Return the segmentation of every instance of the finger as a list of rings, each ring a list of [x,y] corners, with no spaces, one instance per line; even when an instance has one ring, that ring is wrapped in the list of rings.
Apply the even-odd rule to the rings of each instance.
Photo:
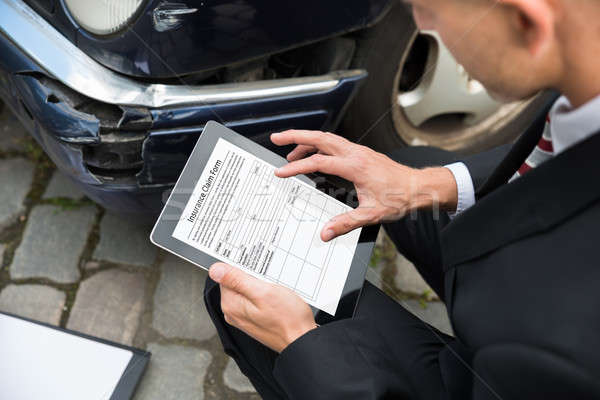
[[[281,178],[285,178],[302,174],[307,174],[317,172],[339,176],[350,181],[355,181],[354,171],[353,167],[346,162],[342,157],[319,154],[315,154],[307,158],[291,162],[288,164],[275,170],[275,175]]]
[[[316,148],[312,146],[302,145],[298,145],[286,156],[287,160],[291,162],[292,161],[298,160],[303,158],[307,155],[309,154],[316,153],[317,149]]]
[[[237,319],[237,318],[229,314],[224,313],[223,316],[226,323],[243,331],[245,331],[245,329],[244,329],[247,325],[247,323]]]
[[[244,296],[221,285],[221,310],[223,313],[224,318],[227,323],[249,334],[256,327],[251,317],[254,305]]]
[[[325,243],[337,237],[343,235],[356,229],[367,225],[371,225],[377,222],[377,220],[374,215],[374,210],[370,208],[362,208],[360,207],[349,212],[337,216],[331,219],[323,228],[321,234],[321,238]]]
[[[262,293],[266,283],[261,282],[257,279],[247,274],[241,270],[224,263],[214,263],[209,270],[209,276],[223,287],[238,293],[250,300],[254,299]]]
[[[239,323],[239,319],[246,314],[246,308],[248,300],[242,295],[234,291],[223,286],[220,286],[221,291],[220,295],[221,299],[221,310],[225,316],[230,320],[227,322],[233,325]]]
[[[294,144],[312,146],[321,151],[327,154],[339,154],[343,153],[350,142],[347,141],[341,137],[333,134],[318,131],[298,130],[290,130],[279,133],[275,133],[271,135],[271,141],[275,144],[279,146]]]

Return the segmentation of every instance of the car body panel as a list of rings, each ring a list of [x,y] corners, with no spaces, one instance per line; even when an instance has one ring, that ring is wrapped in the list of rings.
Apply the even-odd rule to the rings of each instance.
[[[106,36],[95,35],[77,27],[60,0],[27,0],[29,4],[82,50],[101,64],[121,73],[141,77],[173,77],[262,57],[323,39],[366,27],[384,15],[390,6],[391,0],[318,0],[279,2],[264,0],[245,1],[233,0],[200,0],[176,1],[154,0],[146,2],[137,16],[128,28],[118,33]],[[196,11],[178,16],[179,22],[169,29],[161,30],[155,26],[156,12],[166,5],[174,5],[183,9]]]
[[[172,181],[172,176],[182,170],[204,125],[163,131],[151,132],[144,144],[143,150],[144,168],[137,177],[141,183],[163,183]],[[324,125],[328,115],[325,110],[295,113],[270,117],[257,118],[226,123],[228,127],[283,155],[283,149],[276,149],[269,141],[269,134],[293,126],[301,126],[307,129],[319,129]]]
[[[16,91],[20,94],[23,103],[28,105],[28,110],[37,120],[42,125],[48,130],[58,139],[65,142],[82,143],[97,143],[99,140],[100,121],[93,115],[87,114],[79,111],[62,102],[52,102],[52,89],[44,85],[34,77],[23,74],[15,76],[14,82]]]
[[[318,129],[329,130],[335,127],[346,106],[366,76],[366,72],[355,72],[344,75],[332,89],[284,96],[263,97],[251,100],[213,104],[198,103],[167,107],[134,109],[104,104],[75,92],[51,77],[16,44],[0,32],[0,97],[7,104],[60,170],[80,186],[86,195],[106,208],[117,212],[156,215],[162,208],[165,193],[173,186],[206,122],[216,120],[257,141],[267,144],[269,132],[293,128]],[[115,152],[132,144],[134,149],[139,145],[140,168],[124,176],[106,176],[92,170],[88,154],[102,147],[114,148]]]

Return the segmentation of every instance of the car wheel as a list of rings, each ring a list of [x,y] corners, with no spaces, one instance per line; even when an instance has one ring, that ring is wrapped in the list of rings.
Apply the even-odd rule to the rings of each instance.
[[[531,99],[507,104],[501,104],[493,100],[479,82],[471,78],[445,47],[437,34],[432,31],[418,31],[406,6],[399,5],[393,7],[377,25],[360,33],[352,67],[365,69],[370,73],[364,85],[347,109],[339,130],[348,138],[383,152],[405,145],[428,145],[464,153],[469,153],[484,150],[515,139],[535,118],[535,110],[546,104],[553,94],[543,93]]]

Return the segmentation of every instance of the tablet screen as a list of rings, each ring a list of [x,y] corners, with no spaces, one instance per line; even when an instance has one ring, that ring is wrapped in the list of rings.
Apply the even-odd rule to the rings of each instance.
[[[199,250],[263,279],[283,285],[293,290],[308,303],[334,316],[350,268],[361,230],[356,230],[326,243],[321,240],[320,235],[322,228],[332,217],[350,211],[350,207],[296,178],[281,179],[274,175],[275,167],[224,139],[219,138],[178,222],[173,233],[173,237]]]
[[[132,351],[112,346],[32,322],[0,313],[0,359],[0,397],[15,400],[39,400],[51,398],[67,400],[94,399],[102,400],[111,398],[133,355]]]

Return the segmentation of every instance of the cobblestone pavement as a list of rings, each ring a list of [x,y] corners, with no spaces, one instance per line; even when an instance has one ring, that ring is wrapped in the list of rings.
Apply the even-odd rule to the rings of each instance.
[[[148,242],[149,227],[112,215],[90,201],[65,177],[55,171],[53,166],[12,115],[5,110],[0,115],[0,310],[152,351],[152,359],[135,399],[259,399],[251,385],[224,353],[203,305],[202,295],[206,273],[200,269],[158,250]],[[451,331],[444,305],[439,302],[411,265],[397,254],[391,242],[381,234],[367,277],[418,316],[446,332]]]

